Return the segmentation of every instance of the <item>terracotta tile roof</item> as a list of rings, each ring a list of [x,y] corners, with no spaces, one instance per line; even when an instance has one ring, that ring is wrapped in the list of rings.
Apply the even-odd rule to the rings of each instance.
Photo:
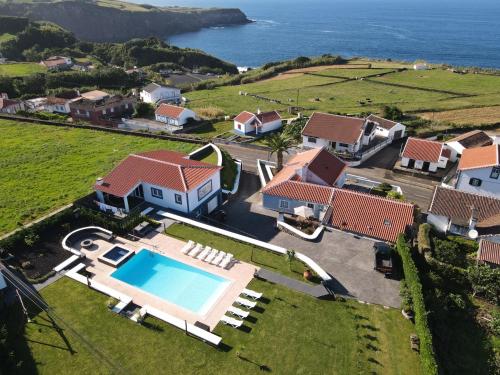
[[[476,148],[465,149],[460,160],[458,167],[459,170],[464,170],[496,166],[500,165],[500,145],[493,145],[489,146]]]
[[[156,115],[165,116],[171,118],[179,118],[181,114],[184,110],[186,108],[167,104],[162,104],[156,109],[155,113]]]
[[[150,93],[151,93],[158,89],[164,87],[156,83],[153,82],[143,87],[142,91],[144,91]]]
[[[472,216],[476,218],[478,227],[492,227],[500,225],[500,200],[492,197],[469,193],[449,188],[436,186],[433,197],[428,211],[432,214],[447,217],[454,223],[459,225],[463,225],[469,222]]]
[[[388,130],[392,129],[392,128],[398,124],[398,122],[397,122],[380,117],[373,114],[370,114],[367,118],[367,120],[375,122],[381,127]]]
[[[479,249],[477,257],[479,262],[485,262],[500,265],[500,243],[488,241],[484,239],[480,240]]]
[[[395,242],[399,234],[404,232],[414,223],[414,205],[394,200],[348,190],[335,188],[335,192],[331,203],[332,213],[330,220],[330,224],[335,228],[352,232],[390,242]]]
[[[235,121],[242,123],[245,123],[254,117],[254,114],[247,111],[244,111],[234,118],[234,122]]]
[[[469,132],[468,132],[451,139],[447,141],[447,143],[456,142],[460,143],[464,148],[469,148],[482,147],[490,145],[494,142],[488,134],[483,131],[479,130],[474,130]]]
[[[94,185],[94,189],[120,197],[122,197],[129,193],[133,188],[141,182],[143,182],[173,190],[185,192],[192,189],[208,179],[221,168],[210,164],[198,161],[187,159],[187,155],[171,151],[161,150],[130,155],[117,166],[103,179],[102,184],[98,184]]]
[[[354,144],[362,135],[365,119],[315,112],[307,122],[302,132],[303,135],[315,137],[331,141],[349,144]]]
[[[19,104],[19,101],[10,99],[6,99],[0,98],[0,109],[6,108],[10,106]]]
[[[268,123],[271,122],[278,120],[281,120],[281,117],[277,111],[271,111],[267,112],[261,112],[260,114],[256,114],[256,116],[262,124]]]
[[[63,57],[55,56],[57,57],[52,57],[48,59],[42,61],[42,64],[49,68],[51,67],[55,67],[61,65],[66,65],[66,59]]]
[[[330,203],[334,188],[332,187],[314,184],[291,180],[287,180],[271,186],[267,186],[261,191],[265,194],[298,201],[316,203],[324,205],[328,205]]]
[[[108,93],[100,90],[93,90],[81,94],[81,97],[88,100],[95,101],[101,100],[107,97],[108,97],[112,96]]]
[[[443,143],[439,142],[410,137],[407,141],[402,153],[402,157],[404,157],[415,160],[420,160],[426,162],[438,163],[441,154],[442,156]]]

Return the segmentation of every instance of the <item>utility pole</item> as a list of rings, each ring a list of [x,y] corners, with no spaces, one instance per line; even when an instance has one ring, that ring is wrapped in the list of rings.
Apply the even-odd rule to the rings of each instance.
[[[31,319],[30,318],[27,310],[21,297],[19,293],[19,289],[16,288],[16,293],[18,297],[24,313],[27,319],[27,322],[30,323],[31,323]]]

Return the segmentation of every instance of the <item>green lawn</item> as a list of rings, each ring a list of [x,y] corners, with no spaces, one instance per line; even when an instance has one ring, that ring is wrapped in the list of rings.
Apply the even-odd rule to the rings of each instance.
[[[95,131],[26,124],[10,121],[0,120],[1,147],[0,160],[1,175],[0,180],[0,234],[4,233],[16,228],[19,223],[27,222],[89,193],[96,178],[107,173],[121,160],[130,153],[163,148],[185,152],[189,152],[196,148],[196,145],[130,136],[119,135]]]
[[[25,76],[37,73],[41,73],[46,72],[46,68],[42,66],[37,63],[10,63],[6,64],[0,64],[0,75],[8,76],[17,77]]]
[[[166,234],[186,241],[191,240],[198,242],[204,245],[208,245],[216,249],[231,253],[239,260],[272,270],[290,277],[303,281],[303,273],[306,268],[304,264],[297,260],[292,261],[291,267],[285,256],[270,252],[259,247],[249,244],[240,242],[227,237],[222,236],[187,225],[181,224],[173,224],[166,230]]]
[[[251,319],[245,321],[246,331],[219,325],[214,332],[223,338],[222,351],[211,347],[156,319],[148,317],[142,326],[111,313],[105,305],[108,297],[64,277],[41,291],[42,296],[53,309],[97,351],[115,367],[115,372],[133,374],[260,374],[259,365],[266,366],[268,371],[277,374],[413,374],[421,374],[418,355],[410,350],[408,337],[413,332],[411,323],[403,319],[399,311],[355,302],[335,302],[315,299],[266,282],[254,280],[249,287],[262,292],[268,300],[259,303],[260,310],[251,312]],[[18,359],[22,360],[20,373],[63,374],[111,373],[112,369],[91,352],[66,328],[64,335],[75,352],[72,356],[67,349],[67,344],[52,327],[45,314],[40,314],[14,337]],[[239,351],[241,359],[236,356]]]
[[[201,127],[197,128],[189,133],[206,139],[210,139],[215,137],[223,133],[233,130],[234,125],[233,121],[221,121],[223,122],[211,123],[207,123]]]

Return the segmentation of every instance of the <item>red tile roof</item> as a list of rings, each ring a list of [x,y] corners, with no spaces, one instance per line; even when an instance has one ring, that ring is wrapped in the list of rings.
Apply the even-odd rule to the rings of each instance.
[[[186,155],[171,151],[159,150],[130,155],[117,166],[103,179],[102,184],[98,184],[94,185],[94,189],[120,197],[126,196],[135,186],[142,182],[178,191],[186,192],[201,184],[222,168],[206,163],[188,159]]]
[[[186,108],[167,104],[162,104],[156,109],[155,113],[156,115],[165,116],[171,118],[179,118],[181,114],[184,110]]]
[[[261,191],[265,194],[293,200],[322,204],[323,205],[328,205],[331,200],[334,189],[333,187],[326,186],[292,180],[287,180],[271,186],[267,186]]]
[[[435,163],[439,162],[440,156],[442,155],[443,143],[439,142],[410,137],[407,141],[401,156],[404,157],[415,160],[420,160],[422,161]]]
[[[414,223],[414,206],[411,204],[367,194],[336,188],[331,204],[332,212],[330,223],[333,227],[371,237],[391,242],[395,242],[399,234],[404,232]]]
[[[485,262],[493,264],[500,265],[500,243],[490,241],[482,239],[480,242],[479,247],[477,258],[479,262]]]
[[[256,114],[256,116],[262,124],[263,124],[279,120],[281,120],[281,117],[277,111],[270,111],[268,112],[262,112],[258,114]]]
[[[381,127],[388,130],[392,129],[392,128],[398,124],[398,122],[393,121],[377,116],[373,114],[370,114],[367,118],[367,120],[375,122]]]
[[[475,148],[466,149],[464,150],[458,166],[458,170],[464,170],[496,166],[500,165],[500,145],[495,144],[490,146]]]
[[[365,119],[315,112],[307,122],[302,132],[303,135],[324,139],[335,142],[339,142],[349,144],[354,144],[361,136],[363,132],[363,128],[365,123]]]
[[[10,99],[6,99],[0,98],[0,109],[6,108],[11,106],[16,105],[20,103],[19,101]]]
[[[456,142],[460,143],[464,148],[469,148],[482,147],[490,145],[494,142],[488,134],[483,131],[479,130],[474,130],[460,135],[447,141],[447,143]]]
[[[234,122],[235,121],[242,123],[245,123],[254,117],[254,114],[247,111],[244,111],[234,118]]]

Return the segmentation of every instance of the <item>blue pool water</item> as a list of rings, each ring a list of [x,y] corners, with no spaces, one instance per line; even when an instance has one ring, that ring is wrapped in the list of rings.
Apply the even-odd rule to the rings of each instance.
[[[205,315],[229,284],[229,280],[154,252],[144,249],[111,274],[112,277],[183,308],[200,315]]]

